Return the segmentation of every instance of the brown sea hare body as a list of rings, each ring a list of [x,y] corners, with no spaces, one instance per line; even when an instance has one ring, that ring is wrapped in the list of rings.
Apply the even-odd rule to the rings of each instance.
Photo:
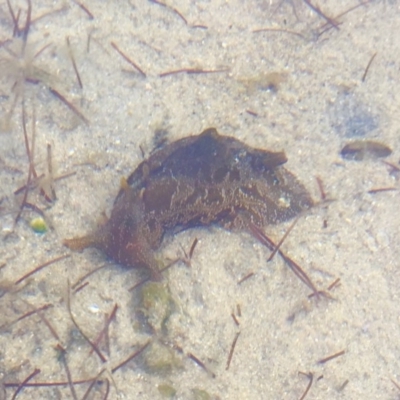
[[[246,230],[253,224],[260,228],[290,219],[313,204],[311,198],[302,184],[298,182],[294,175],[281,166],[288,160],[284,152],[273,152],[252,148],[234,138],[220,135],[213,127],[198,135],[184,138],[176,141],[155,152],[146,160],[142,162],[130,176],[119,192],[109,219],[105,225],[86,237],[66,240],[64,244],[73,249],[81,249],[91,246],[101,249],[111,258],[124,265],[132,267],[145,267],[151,270],[153,277],[159,276],[159,266],[155,257],[155,252],[160,246],[164,235],[191,228],[215,224],[230,230]]]

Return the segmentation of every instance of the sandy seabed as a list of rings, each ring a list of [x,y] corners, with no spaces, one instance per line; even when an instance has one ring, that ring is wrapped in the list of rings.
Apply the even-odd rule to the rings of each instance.
[[[168,399],[167,388],[175,390],[175,399],[301,399],[397,399],[400,392],[400,348],[399,301],[400,283],[399,171],[380,160],[369,156],[358,162],[341,158],[340,149],[351,140],[374,140],[394,150],[386,161],[400,168],[399,106],[400,68],[400,4],[396,1],[342,1],[310,2],[292,0],[204,1],[169,1],[166,5],[150,1],[32,1],[30,32],[23,32],[29,4],[23,1],[0,1],[0,267],[0,398],[37,399]],[[168,327],[149,334],[137,318],[139,292],[128,290],[146,275],[140,271],[123,269],[94,249],[74,254],[61,245],[63,238],[82,235],[94,229],[104,213],[109,214],[121,182],[156,145],[200,132],[211,126],[254,147],[287,152],[287,166],[308,189],[317,203],[321,197],[316,177],[322,181],[329,202],[301,218],[284,243],[282,249],[301,265],[316,285],[330,294],[317,300],[278,256],[268,264],[269,251],[250,235],[227,232],[216,228],[191,230],[165,239],[159,258],[172,259],[187,251],[196,237],[199,241],[189,267],[180,262],[165,274],[174,305],[168,312]],[[27,182],[29,163],[24,138],[24,115],[28,139],[35,135],[34,163],[38,176],[49,176],[47,145],[51,144],[53,177],[65,179],[34,179],[26,201],[44,211],[50,229],[44,234],[35,233],[28,224],[38,214],[32,206],[25,208],[17,224],[13,224],[24,195],[13,193]],[[150,340],[173,351],[180,367],[150,368],[143,354],[119,366]],[[267,234],[278,241],[291,223],[266,228]],[[105,266],[81,283],[89,282],[77,292],[67,289],[98,266]],[[74,319],[86,338],[97,344],[98,355],[75,326],[68,310],[68,297]],[[62,256],[66,256],[16,283],[36,267]],[[227,363],[234,338],[238,337],[228,370]],[[46,202],[40,188],[54,201]],[[382,187],[395,190],[369,193]],[[251,271],[255,275],[237,285]],[[82,81],[79,85],[72,58]],[[14,29],[12,13],[20,28]],[[49,385],[26,386],[35,382]]]

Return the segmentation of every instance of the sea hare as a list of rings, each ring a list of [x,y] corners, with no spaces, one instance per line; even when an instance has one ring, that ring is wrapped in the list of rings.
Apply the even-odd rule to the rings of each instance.
[[[159,248],[165,235],[195,227],[217,225],[230,230],[247,230],[254,225],[261,228],[288,220],[313,204],[312,199],[305,188],[294,175],[281,166],[288,160],[284,152],[274,152],[253,148],[234,138],[221,135],[212,127],[199,134],[175,141],[154,152],[148,159],[142,162],[123,184],[115,200],[111,215],[107,222],[96,231],[84,237],[65,240],[64,244],[75,251],[91,246],[99,248],[110,257],[119,263],[130,267],[144,267],[150,270],[154,279],[160,278],[160,267],[156,257],[156,252]]]

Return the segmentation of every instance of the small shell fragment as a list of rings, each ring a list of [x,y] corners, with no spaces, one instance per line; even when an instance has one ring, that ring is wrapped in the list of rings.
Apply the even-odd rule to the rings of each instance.
[[[348,160],[352,160],[361,161],[366,159],[370,159],[383,158],[388,156],[393,152],[390,148],[384,144],[377,142],[369,140],[358,140],[346,144],[342,149],[340,153],[342,157]]]

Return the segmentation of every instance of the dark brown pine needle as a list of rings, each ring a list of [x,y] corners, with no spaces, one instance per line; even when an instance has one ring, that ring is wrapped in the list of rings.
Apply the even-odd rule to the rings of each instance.
[[[99,380],[100,376],[105,372],[105,369],[102,369],[97,375],[95,378],[93,378],[89,386],[81,399],[82,400],[87,400],[92,389]]]
[[[394,187],[386,187],[382,188],[375,188],[368,191],[369,194],[374,194],[382,192],[393,191],[397,191],[398,189]]]
[[[13,24],[13,37],[15,37],[18,31],[18,20],[11,5],[10,0],[7,0],[7,4],[8,8]]]
[[[27,0],[28,6],[28,8],[26,12],[26,20],[25,25],[21,33],[22,33],[23,42],[24,44],[23,53],[24,53],[28,37],[31,24],[32,8],[31,0]]]
[[[195,25],[191,25],[191,28],[206,29],[207,29],[209,28],[205,25],[201,24],[193,24]]]
[[[53,306],[52,304],[47,304],[39,308],[36,308],[32,310],[17,318],[16,322],[19,321],[20,321],[35,314],[40,313],[40,311],[44,311]]]
[[[27,384],[34,376],[38,375],[41,371],[40,369],[35,369],[28,377],[24,379],[24,381],[19,384],[13,396],[12,395],[12,400],[15,400],[16,398],[23,388],[28,386]]]
[[[225,68],[222,69],[210,70],[198,68],[184,68],[182,69],[175,70],[169,71],[164,72],[160,74],[159,73],[159,77],[164,77],[172,75],[180,74],[184,73],[191,74],[206,74],[229,72],[229,69]]]
[[[186,19],[177,9],[166,4],[157,0],[150,0],[150,2],[161,6],[171,10],[174,13],[183,20],[186,25],[188,25],[188,21]]]
[[[77,396],[73,383],[70,370],[66,359],[66,350],[59,344],[57,344],[56,348],[59,352],[59,358],[64,366],[66,372],[68,383],[71,393],[73,399],[76,400],[78,399]]]
[[[329,361],[345,354],[345,350],[343,350],[339,352],[332,355],[326,357],[318,361],[318,364],[324,364]]]
[[[335,279],[330,285],[329,285],[327,289],[330,291],[331,290],[339,284],[340,284],[340,278]]]
[[[298,221],[299,219],[299,215],[292,223],[287,230],[281,239],[276,246],[267,260],[267,262],[270,262],[278,251],[279,251],[281,246],[287,237],[294,227]]]
[[[254,117],[258,117],[258,114],[257,113],[253,111],[248,109],[247,111],[246,109],[246,113],[247,113],[252,116]]]
[[[232,311],[231,316],[233,320],[236,325],[237,326],[241,325],[240,324],[237,318],[233,312]]]
[[[198,243],[198,239],[196,238],[195,238],[191,246],[188,254],[182,246],[181,247],[184,254],[184,259],[183,257],[182,262],[186,264],[189,268],[191,265],[191,260],[195,249]]]
[[[392,169],[392,172],[400,172],[400,167],[399,167],[393,163],[386,161],[381,161]]]
[[[306,373],[299,371],[299,375],[303,375],[306,376],[309,380],[309,382],[305,390],[299,400],[304,400],[310,389],[312,385],[313,381],[313,374],[311,372],[307,373]]]
[[[287,33],[293,35],[294,35],[303,39],[306,40],[306,37],[300,33],[295,31],[281,28],[260,28],[252,31],[253,33],[270,32],[280,32]]]
[[[144,71],[133,61],[125,54],[121,51],[115,42],[111,42],[111,46],[122,56],[125,60],[126,61],[132,66],[144,77],[146,77],[146,75]]]
[[[33,58],[38,58],[45,50],[51,46],[52,45],[48,44],[44,46],[40,49],[34,54]]]
[[[22,121],[24,140],[26,152],[28,159],[29,164],[27,180],[26,182],[22,200],[19,209],[14,221],[17,223],[21,217],[22,213],[27,201],[29,190],[31,184],[32,178],[37,178],[37,174],[34,165],[34,155],[33,157],[34,152],[35,134],[35,129],[33,129],[32,134],[31,144],[29,144],[27,129],[26,113],[25,106],[25,101],[22,101]],[[35,122],[35,118],[33,118],[33,125]]]
[[[321,294],[317,289],[311,280],[302,268],[293,260],[286,255],[280,250],[278,250],[279,255],[281,256],[289,268],[294,272],[297,277],[313,291],[313,295],[319,296]],[[254,236],[256,238],[264,245],[271,250],[272,250],[276,247],[273,241],[265,235],[260,228],[253,224],[249,226],[251,232]]]
[[[371,1],[372,0],[368,0],[364,2],[362,2],[350,8],[334,17],[333,20],[337,20],[347,14],[362,6],[369,4]],[[332,25],[329,23],[325,23],[317,29],[319,30],[318,37],[319,37],[324,33],[331,29],[332,29]]]
[[[29,209],[35,212],[45,219],[46,219],[45,213],[39,207],[34,204],[27,202],[25,202],[24,207],[25,208]]]
[[[48,319],[44,316],[42,312],[38,312],[38,314],[42,321],[48,328],[53,337],[58,341],[60,341],[60,338],[55,329],[50,323]]]
[[[70,177],[76,175],[76,172],[68,172],[70,173],[66,173],[58,176],[54,178],[54,181],[57,181],[65,179]]]
[[[24,383],[24,387],[53,387],[68,386],[69,384],[70,383],[64,381],[60,381],[60,382],[55,381],[53,382],[37,382],[31,383],[29,382],[25,384]],[[3,385],[4,387],[9,388],[17,387],[21,385],[21,383],[15,382],[5,382]],[[89,383],[94,379],[92,378],[90,379],[81,380],[73,381],[72,384],[75,385],[81,385]],[[103,383],[103,381],[99,381],[96,383]]]
[[[73,290],[74,289],[75,289],[88,278],[88,277],[102,269],[106,267],[106,264],[104,264],[92,270],[87,273],[80,278],[79,278],[77,282],[76,282],[71,286]]]
[[[160,270],[160,274],[164,273],[167,270],[173,266],[177,263],[181,261],[185,262],[185,260],[180,259],[182,258],[178,258],[174,260],[173,260],[166,266]],[[133,291],[147,282],[151,279],[150,275],[149,277],[145,278],[137,283],[135,285],[128,289],[128,291]]]
[[[110,315],[106,320],[105,325],[94,342],[95,346],[99,346],[104,337],[106,337],[107,336],[109,327],[112,321],[115,320],[117,311],[118,310],[118,306],[119,305],[115,304],[113,309]],[[90,354],[93,352],[93,349],[91,349]]]
[[[320,194],[320,197],[321,201],[327,200],[326,199],[326,193],[325,191],[323,182],[321,178],[317,176],[316,179]]]
[[[50,93],[51,93],[62,102],[74,113],[84,122],[89,125],[89,120],[84,116],[82,112],[78,110],[78,108],[69,101],[59,92],[55,89],[53,88],[49,88]]]
[[[83,88],[83,86],[79,71],[77,67],[77,66],[73,52],[71,46],[69,37],[67,35],[66,40],[69,56],[71,60],[72,65],[77,79],[79,85],[82,90]]]
[[[366,67],[363,75],[361,81],[364,82],[365,80],[371,65],[377,54],[377,52],[375,52],[371,57]]]
[[[226,366],[226,370],[230,370],[229,369],[232,359],[237,342],[240,334],[240,332],[237,332],[235,337],[232,343],[230,351],[228,357]]]
[[[337,23],[333,19],[329,17],[321,11],[318,7],[313,5],[309,0],[303,0],[304,3],[311,9],[321,17],[327,21],[332,27],[338,30],[339,30],[339,27]]]
[[[37,185],[37,180],[43,179],[42,178],[46,175],[42,174],[41,174],[33,181],[31,181],[29,186],[26,184],[20,187],[13,192],[15,194],[13,195],[18,195],[23,192],[27,189],[28,189],[28,191],[36,187]]]
[[[52,199],[53,201],[57,199],[54,187],[53,167],[52,154],[52,148],[50,143],[48,143],[47,146],[47,164],[48,172],[50,183],[50,187]]]
[[[217,377],[216,376],[212,371],[210,371],[208,367],[197,357],[191,353],[189,353],[191,352],[187,353],[187,357],[193,361],[195,363],[201,368],[205,371],[213,378]]]
[[[241,317],[242,315],[241,308],[240,304],[237,304],[236,309],[238,317]]]
[[[96,345],[94,344],[82,330],[77,323],[72,313],[71,306],[70,286],[70,282],[68,280],[68,283],[67,304],[69,314],[72,322],[76,328],[98,356],[103,363],[107,361],[107,360]]]
[[[113,374],[119,369],[126,365],[127,364],[132,360],[138,356],[150,345],[151,341],[152,340],[148,340],[145,344],[136,351],[125,360],[112,369],[111,372]]]
[[[59,8],[50,10],[50,11],[44,13],[39,16],[36,17],[31,20],[31,24],[33,24],[40,20],[41,20],[49,16],[53,16],[64,11],[68,8],[68,4],[65,4]]]
[[[247,274],[238,281],[237,284],[240,285],[244,282],[250,278],[255,275],[254,272],[250,272]]]
[[[349,382],[349,381],[347,378],[343,383],[338,389],[338,392],[342,392],[348,384]]]
[[[94,16],[90,10],[82,3],[77,1],[78,0],[73,0],[73,2],[77,5],[88,15],[89,19],[93,20],[94,18]]]
[[[391,379],[392,382],[399,391],[400,391],[400,385],[393,379]]]
[[[32,270],[26,274],[24,275],[16,281],[15,280],[15,285],[19,284],[27,278],[38,272],[44,268],[57,262],[67,258],[71,256],[69,255],[62,255],[44,263],[36,267]]]
[[[75,289],[74,290],[74,294],[78,293],[80,291],[84,288],[90,284],[88,283],[90,282],[86,281]]]
[[[105,392],[103,398],[103,400],[107,400],[108,398],[109,393],[110,389],[110,383],[108,379],[106,379],[106,387]]]
[[[189,259],[192,259],[193,254],[196,247],[198,243],[198,238],[195,238],[193,242],[189,251]]]

